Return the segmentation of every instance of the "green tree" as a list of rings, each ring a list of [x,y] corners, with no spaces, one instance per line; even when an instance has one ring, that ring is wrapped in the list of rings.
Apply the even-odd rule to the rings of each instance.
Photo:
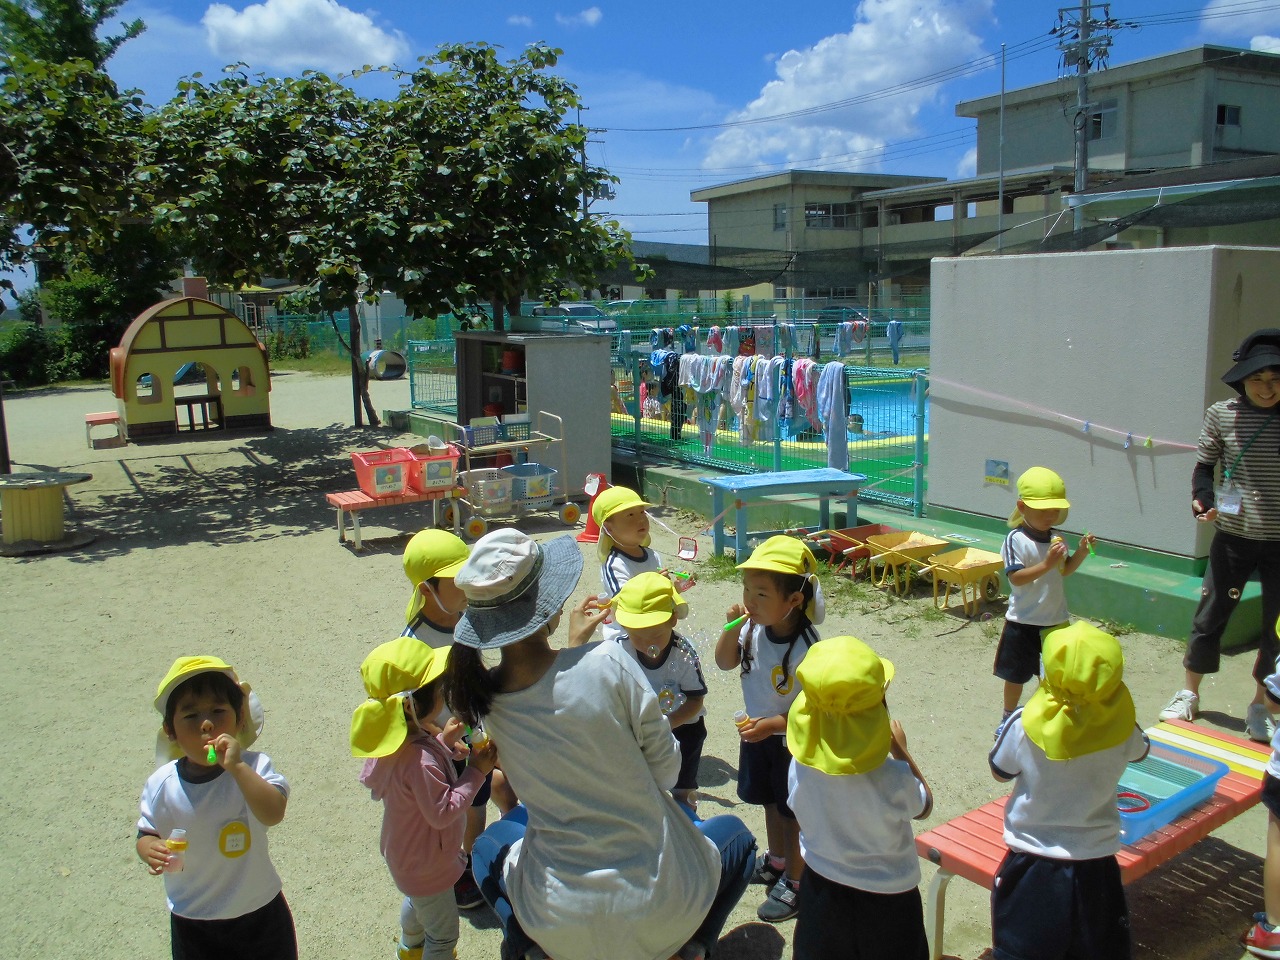
[[[367,102],[324,74],[308,73],[299,78],[255,78],[237,72],[213,84],[193,78],[180,84],[178,97],[145,120],[146,161],[140,171],[155,191],[155,218],[210,278],[235,287],[273,274],[316,286],[324,310],[348,309],[355,422],[361,424],[360,395],[372,423],[378,423],[359,368],[360,332],[355,308],[359,298],[390,289],[416,315],[433,314],[483,301],[494,302],[499,325],[502,309],[527,287],[592,281],[597,270],[629,259],[626,234],[615,224],[581,218],[578,201],[584,189],[611,179],[603,170],[581,166],[582,127],[564,124],[564,116],[579,104],[572,86],[548,73],[559,51],[534,46],[513,63],[500,64],[491,46],[448,46],[412,74],[401,74],[397,97]]]
[[[99,29],[125,4],[124,0],[48,0],[0,0],[0,55],[22,54],[31,59],[53,63],[64,63],[77,60],[86,60],[99,72],[123,43],[140,35],[146,28],[142,19],[120,24],[123,32],[113,37],[99,38]]]

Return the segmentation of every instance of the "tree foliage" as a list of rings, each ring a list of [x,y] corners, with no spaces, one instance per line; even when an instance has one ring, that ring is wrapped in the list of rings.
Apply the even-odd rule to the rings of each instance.
[[[99,72],[123,43],[140,35],[146,28],[141,18],[121,24],[122,34],[99,39],[98,30],[125,4],[126,0],[50,0],[0,0],[0,54],[8,55],[21,54],[31,59],[57,64],[78,60],[88,61]]]

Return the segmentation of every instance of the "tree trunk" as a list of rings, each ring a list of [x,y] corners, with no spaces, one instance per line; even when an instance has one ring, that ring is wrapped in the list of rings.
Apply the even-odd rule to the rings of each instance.
[[[503,308],[503,301],[495,295],[490,302],[493,320],[493,328],[495,332],[505,330]]]
[[[357,301],[353,299],[347,305],[349,316],[349,329],[352,363],[354,423],[357,427],[363,426],[361,414],[361,403],[368,418],[369,426],[378,427],[381,423],[370,397],[368,387],[368,372],[363,360],[361,346],[361,330],[357,307]]]

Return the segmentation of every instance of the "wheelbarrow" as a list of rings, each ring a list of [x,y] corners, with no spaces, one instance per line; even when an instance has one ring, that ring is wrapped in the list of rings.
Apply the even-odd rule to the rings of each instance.
[[[805,534],[804,539],[810,543],[814,552],[825,551],[836,574],[848,568],[850,577],[855,580],[859,571],[859,564],[866,568],[873,553],[865,542],[871,536],[903,532],[898,528],[885,524],[866,524],[860,526],[836,530],[830,529]]]
[[[949,606],[952,588],[958,590],[963,610],[968,617],[976,615],[984,600],[994,602],[1000,595],[999,571],[1005,566],[1001,555],[989,551],[966,547],[935,554],[920,573],[932,573],[934,606],[944,609]]]
[[[876,586],[883,587],[891,584],[894,591],[900,595],[905,594],[910,588],[912,565],[919,565],[949,545],[947,541],[918,532],[908,531],[896,531],[889,533],[869,536],[864,543],[871,553],[868,562],[871,579]]]

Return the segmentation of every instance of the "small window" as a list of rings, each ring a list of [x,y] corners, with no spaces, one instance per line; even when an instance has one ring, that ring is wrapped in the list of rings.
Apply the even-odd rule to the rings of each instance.
[[[1218,126],[1228,126],[1239,127],[1241,124],[1241,107],[1237,105],[1218,104],[1216,110],[1216,122]]]
[[[137,378],[134,387],[135,398],[137,402],[145,404],[159,402],[161,398],[161,392],[158,388],[154,377],[149,373],[144,373]]]
[[[774,300],[784,300],[788,298],[788,288],[784,285],[774,285]]]
[[[1108,139],[1117,135],[1118,131],[1118,103],[1116,99],[1109,99],[1098,103],[1095,109],[1090,112],[1088,120],[1088,140],[1093,141]]]
[[[240,366],[233,372],[232,381],[232,390],[235,395],[245,397],[253,396],[256,392],[251,372],[247,366]]]
[[[787,227],[787,206],[784,204],[775,204],[773,207],[773,227],[775,231],[780,230],[785,230]]]

